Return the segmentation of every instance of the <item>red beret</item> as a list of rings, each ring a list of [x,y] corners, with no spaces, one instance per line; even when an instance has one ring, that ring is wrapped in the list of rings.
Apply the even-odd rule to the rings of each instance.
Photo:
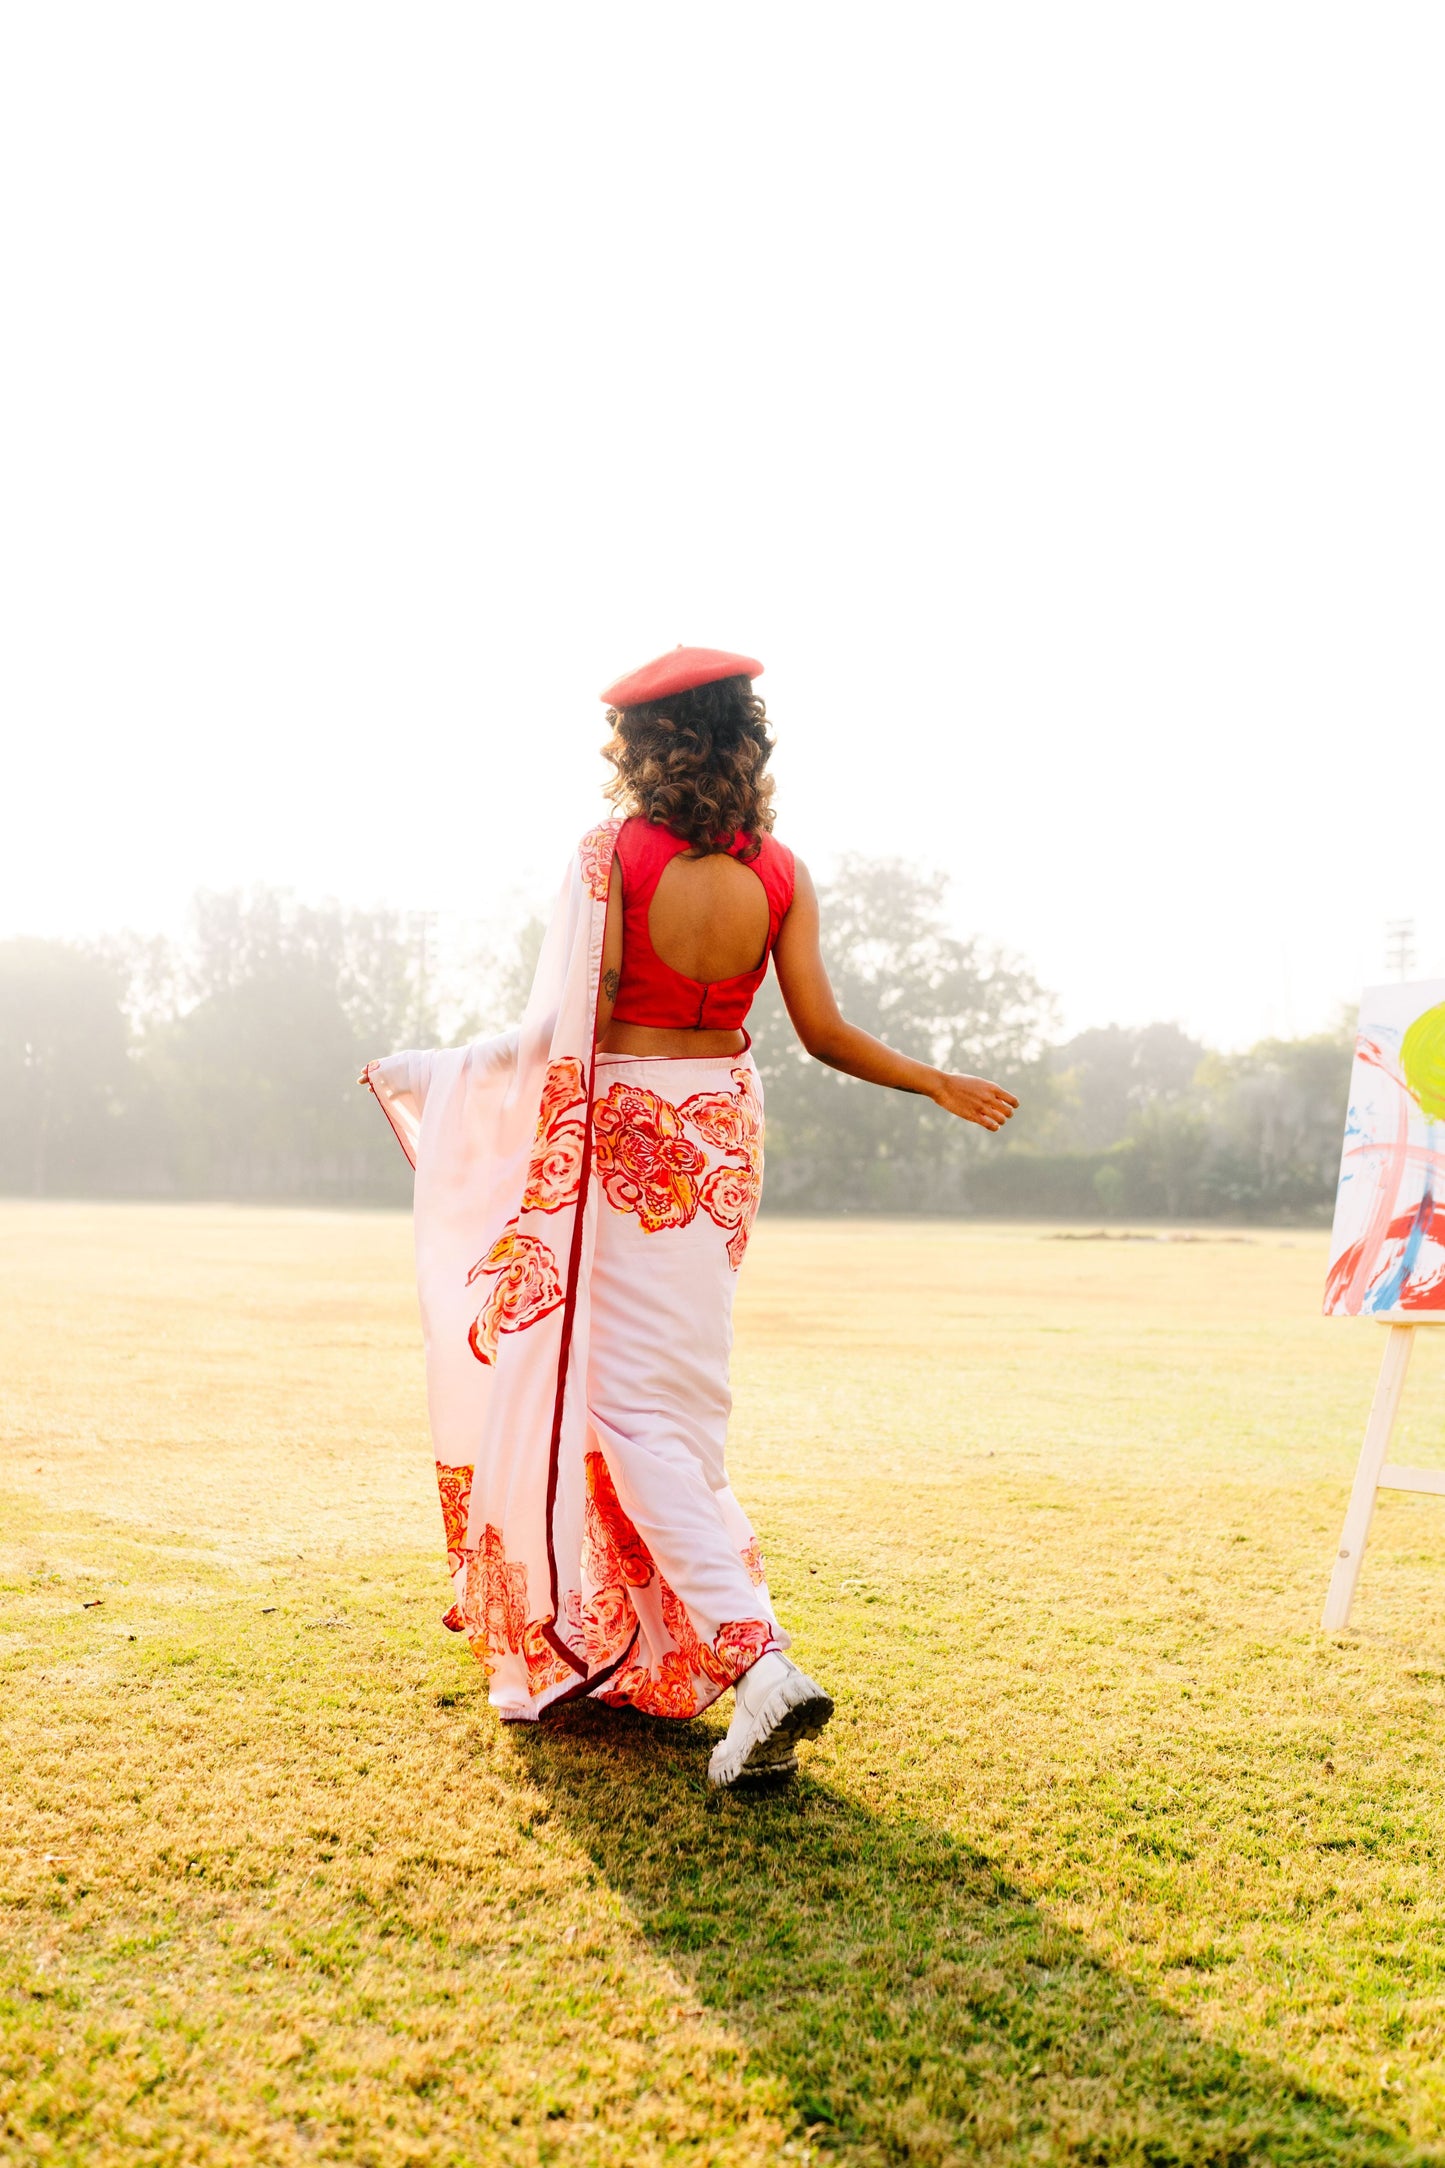
[[[763,665],[754,658],[712,649],[680,646],[621,678],[600,696],[612,708],[635,706],[735,676],[752,679],[763,673]]]

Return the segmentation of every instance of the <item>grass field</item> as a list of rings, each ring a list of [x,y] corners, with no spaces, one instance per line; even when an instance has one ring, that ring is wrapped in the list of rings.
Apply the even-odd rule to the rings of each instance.
[[[1323,1637],[1315,1626],[1380,1349],[1379,1329],[1318,1318],[1323,1238],[1263,1232],[1241,1241],[1079,1243],[1038,1227],[762,1222],[741,1280],[732,1476],[764,1539],[777,1606],[840,1709],[795,1786],[774,1798],[711,1797],[703,1769],[720,1721],[679,1727],[596,1708],[525,1733],[495,1727],[471,1656],[437,1624],[448,1598],[425,1432],[407,1222],[398,1215],[1,1204],[6,1818],[0,1837],[3,2159],[51,2164],[655,2164],[1290,2163],[1445,2162],[1445,1500],[1394,1495],[1382,1503],[1351,1632]],[[1417,1355],[1398,1459],[1445,1459],[1445,1332]]]

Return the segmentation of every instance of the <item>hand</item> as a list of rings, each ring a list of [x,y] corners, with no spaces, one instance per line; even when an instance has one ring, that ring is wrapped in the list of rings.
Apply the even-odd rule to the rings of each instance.
[[[992,1132],[1001,1129],[1020,1104],[1017,1098],[997,1085],[973,1076],[942,1073],[938,1087],[932,1095],[936,1104],[957,1117],[974,1123]]]

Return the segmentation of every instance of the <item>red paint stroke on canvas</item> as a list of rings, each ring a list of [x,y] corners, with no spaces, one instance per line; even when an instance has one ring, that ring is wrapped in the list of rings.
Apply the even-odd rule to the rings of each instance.
[[[1386,1254],[1390,1244],[1402,1249],[1419,1222],[1425,1240],[1434,1247],[1430,1266],[1407,1282],[1391,1310],[1435,1313],[1445,1308],[1445,1207],[1431,1199],[1390,1219],[1377,1242],[1368,1234],[1342,1254],[1331,1268],[1326,1284],[1325,1311],[1360,1315],[1360,1301],[1350,1304],[1342,1298],[1362,1275],[1368,1280],[1377,1278],[1394,1264],[1395,1258]]]

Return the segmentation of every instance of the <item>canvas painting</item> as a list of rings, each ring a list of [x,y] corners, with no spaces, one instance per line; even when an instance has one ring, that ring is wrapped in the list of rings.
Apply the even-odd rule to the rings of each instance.
[[[1368,1316],[1408,1322],[1445,1314],[1445,980],[1369,988],[1363,997],[1351,1082],[1324,1308],[1327,1314]]]

